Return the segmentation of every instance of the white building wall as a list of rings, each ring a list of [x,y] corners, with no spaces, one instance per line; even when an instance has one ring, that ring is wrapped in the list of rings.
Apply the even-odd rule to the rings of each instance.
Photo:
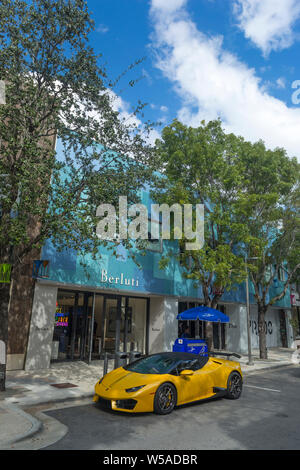
[[[178,323],[176,318],[178,313],[178,299],[167,297],[152,297],[150,301],[150,310],[149,333],[149,354],[165,351],[172,351],[172,347],[175,340],[178,336]]]
[[[175,341],[178,336],[178,322],[177,318],[178,310],[178,300],[173,298],[165,298],[164,301],[165,328],[164,337],[164,351],[172,351],[173,345]]]
[[[248,353],[247,317],[246,305],[242,304],[232,304],[228,306],[226,311],[230,318],[230,322],[226,327],[226,344],[228,350],[238,352],[244,354]],[[265,316],[266,326],[266,340],[267,348],[278,347],[282,347],[282,342],[280,332],[280,309],[270,308]],[[259,349],[258,320],[257,306],[251,304],[250,309],[250,323],[251,345],[252,349]],[[291,315],[290,311],[286,311],[286,324],[288,347],[291,347],[293,340],[293,331],[289,321]]]
[[[44,285],[37,283],[35,287],[31,321],[25,365],[25,370],[33,370],[49,368],[50,364],[51,353],[53,334],[55,316],[57,293],[57,287]]]
[[[150,301],[150,307],[149,330],[149,352],[150,354],[163,351],[164,345],[164,297],[152,297]]]
[[[247,352],[248,348],[247,335],[247,318],[246,307],[241,304],[231,304],[226,307],[226,313],[230,319],[229,324],[226,325],[226,344],[227,350],[234,352],[243,353]]]
[[[267,348],[278,347],[282,345],[280,333],[280,309],[269,308],[265,316],[266,328],[266,344]],[[252,348],[257,349],[259,348],[258,318],[258,311],[256,306],[251,305],[250,312],[250,319],[251,325],[250,329],[251,333],[251,340]]]
[[[292,312],[290,311],[286,311],[286,318],[287,336],[288,346],[289,348],[293,348],[294,339],[294,335],[293,328],[290,322],[290,321],[292,318]]]

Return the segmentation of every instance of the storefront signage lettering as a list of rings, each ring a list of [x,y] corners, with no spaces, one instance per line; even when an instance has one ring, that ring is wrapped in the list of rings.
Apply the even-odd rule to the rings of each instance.
[[[257,335],[259,334],[259,330],[258,323],[259,322],[251,320],[250,323],[250,328],[252,329],[252,333]],[[269,334],[272,335],[273,331],[273,326],[271,321],[265,321],[265,326],[264,331],[265,329],[265,334]]]
[[[106,283],[118,285],[124,285],[129,286],[138,287],[139,285],[138,279],[132,278],[128,278],[122,273],[118,276],[109,276],[106,270],[102,268],[101,275],[101,281],[102,283]]]
[[[55,319],[55,326],[61,326],[68,327],[68,314],[62,312],[62,308],[56,308]]]
[[[291,306],[294,306],[299,307],[300,305],[300,294],[298,293],[292,293],[290,296],[291,302]]]

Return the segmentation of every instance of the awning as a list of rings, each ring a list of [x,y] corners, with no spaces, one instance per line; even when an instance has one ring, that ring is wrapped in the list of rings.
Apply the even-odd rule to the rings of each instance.
[[[229,323],[229,317],[223,313],[215,309],[210,308],[205,306],[198,307],[192,308],[178,314],[177,317],[178,320],[198,320],[205,321],[214,322]]]

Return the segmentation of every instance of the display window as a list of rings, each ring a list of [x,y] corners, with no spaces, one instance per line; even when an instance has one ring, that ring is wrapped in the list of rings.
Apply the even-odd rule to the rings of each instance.
[[[105,352],[113,354],[119,351],[129,352],[131,350],[135,350],[145,354],[147,349],[147,309],[149,305],[150,299],[84,292],[72,292],[59,289],[57,297],[56,308],[54,315],[54,328],[51,361],[72,360],[78,359],[82,360],[102,358]]]

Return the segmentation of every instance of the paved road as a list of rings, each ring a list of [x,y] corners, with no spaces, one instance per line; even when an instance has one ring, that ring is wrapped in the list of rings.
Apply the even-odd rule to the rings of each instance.
[[[133,415],[121,414],[102,410],[94,404],[56,410],[47,413],[69,427],[69,433],[61,440],[47,449],[97,449],[114,450],[143,449],[147,450],[160,449],[189,449],[193,450],[212,449],[290,449],[300,450],[300,367],[295,366],[258,373],[245,377],[242,397],[238,400],[220,399],[179,408],[166,416],[157,416],[153,414]]]

